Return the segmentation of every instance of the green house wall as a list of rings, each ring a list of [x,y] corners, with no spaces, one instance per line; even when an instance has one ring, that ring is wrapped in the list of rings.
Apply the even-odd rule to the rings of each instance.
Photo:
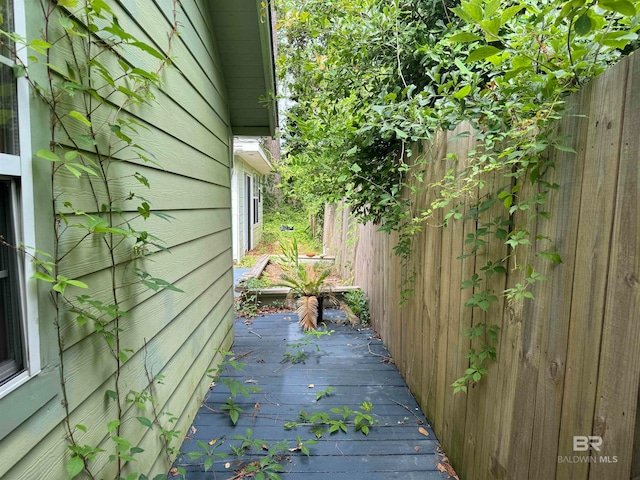
[[[109,184],[113,194],[139,193],[149,200],[153,208],[173,216],[171,223],[152,216],[143,227],[163,239],[171,253],[160,252],[137,266],[173,283],[185,293],[163,290],[155,292],[137,285],[124,289],[120,294],[121,306],[132,314],[123,321],[123,347],[134,350],[120,372],[122,392],[142,390],[148,383],[147,373],[164,376],[163,383],[155,385],[156,410],[173,413],[178,419],[174,426],[181,434],[174,447],[180,444],[212,380],[205,373],[220,362],[219,349],[228,349],[233,339],[232,247],[230,177],[232,129],[227,88],[207,0],[183,0],[177,3],[180,32],[172,44],[173,66],[164,70],[162,86],[151,107],[132,106],[129,112],[148,127],[137,140],[146,145],[158,164],[124,161],[115,165],[112,174],[119,179]],[[46,291],[41,291],[39,302],[42,372],[0,400],[0,477],[14,480],[67,479],[65,465],[69,458],[63,417],[58,346],[53,325],[55,313]],[[78,442],[105,448],[92,464],[96,478],[114,478],[114,464],[108,462],[108,453],[112,448],[105,424],[116,417],[115,403],[105,399],[105,391],[114,388],[114,364],[106,344],[90,324],[79,328],[70,317],[62,317],[61,330],[64,341],[63,360],[72,425],[83,424],[89,431],[77,435]],[[58,211],[66,201],[89,213],[96,210],[88,181],[62,175],[51,190],[50,166],[35,160],[37,249],[52,251],[54,241],[51,199],[55,197]],[[173,0],[109,0],[124,29],[163,49],[172,20]],[[65,257],[61,273],[89,284],[93,295],[108,300],[111,280],[109,260],[96,243],[86,242]],[[157,430],[144,428],[133,418],[143,414],[130,404],[122,403],[127,412],[122,435],[145,450],[127,470],[153,475],[167,471],[170,460],[162,449]],[[49,146],[49,112],[33,97],[31,101],[33,152]],[[39,1],[28,0],[29,36],[38,36],[43,24]],[[132,274],[125,266],[132,252],[125,244],[114,253],[122,268],[118,273],[124,280]],[[61,238],[61,251],[69,250],[82,232],[76,230]],[[119,206],[133,218],[137,203],[123,200]],[[130,176],[139,171],[152,185],[148,190]],[[59,143],[68,145],[70,141],[60,135]],[[130,61],[149,61],[141,56]],[[64,62],[64,52],[55,60]]]

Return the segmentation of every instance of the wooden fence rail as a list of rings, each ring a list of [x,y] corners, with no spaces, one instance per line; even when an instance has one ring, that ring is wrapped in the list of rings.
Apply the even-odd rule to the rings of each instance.
[[[599,480],[640,478],[640,418],[638,414],[640,375],[640,172],[640,56],[632,56],[619,63],[569,99],[569,111],[575,113],[560,122],[560,134],[567,134],[576,153],[554,152],[555,168],[548,179],[561,185],[544,208],[552,213],[549,220],[530,220],[528,216],[517,216],[511,220],[534,234],[552,237],[564,263],[538,262],[547,280],[534,285],[535,301],[510,302],[503,298],[483,314],[463,306],[473,292],[460,289],[461,281],[492,259],[506,256],[505,244],[493,238],[478,254],[460,261],[466,235],[475,231],[472,222],[454,222],[448,227],[437,226],[437,218],[415,238],[411,260],[405,268],[393,253],[396,237],[378,232],[374,225],[357,225],[345,206],[328,206],[325,215],[325,250],[336,256],[344,277],[351,278],[369,294],[373,321],[462,480],[552,480]],[[464,393],[453,394],[451,383],[465,372],[470,341],[461,334],[471,326],[483,322],[500,325],[498,359],[484,379]],[[464,126],[442,134],[425,154],[424,177],[426,184],[439,179],[453,164],[445,159],[447,151],[464,159],[474,139],[457,136]],[[492,275],[490,287],[498,294],[521,280],[511,258],[507,275]],[[574,436],[602,436],[601,450],[574,451]],[[400,286],[412,272],[414,293],[406,304],[400,307]],[[501,187],[502,176],[489,177],[481,194]],[[413,199],[418,207],[427,207],[435,195],[428,191]],[[482,213],[488,219],[504,208],[496,204],[495,210]],[[534,261],[535,250],[526,258],[517,258],[519,264]]]

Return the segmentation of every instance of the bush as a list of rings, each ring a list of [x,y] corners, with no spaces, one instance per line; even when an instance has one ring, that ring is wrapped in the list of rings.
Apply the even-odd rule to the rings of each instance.
[[[357,290],[349,291],[344,293],[343,297],[348,306],[357,317],[359,318],[362,325],[366,325],[370,323],[369,301],[367,295],[361,288]]]

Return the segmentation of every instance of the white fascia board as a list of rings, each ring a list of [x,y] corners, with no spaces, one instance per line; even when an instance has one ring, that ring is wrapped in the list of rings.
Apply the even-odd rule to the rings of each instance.
[[[258,139],[254,138],[234,138],[234,155],[240,158],[259,173],[265,175],[269,173],[273,168],[273,167],[265,152],[261,146]]]

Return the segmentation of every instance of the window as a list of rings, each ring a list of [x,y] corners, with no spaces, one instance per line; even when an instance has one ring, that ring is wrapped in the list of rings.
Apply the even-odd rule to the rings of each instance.
[[[0,50],[0,234],[6,243],[12,245],[35,245],[33,195],[29,125],[28,86],[24,78],[16,79],[13,72],[16,60],[11,47],[3,46]],[[3,244],[0,248],[0,397],[11,391],[37,373],[40,368],[40,358],[37,315],[35,305],[35,286],[25,280],[33,274],[33,267],[26,257],[17,250]],[[25,32],[23,0],[0,0],[1,29],[5,31],[15,31],[21,35]]]

